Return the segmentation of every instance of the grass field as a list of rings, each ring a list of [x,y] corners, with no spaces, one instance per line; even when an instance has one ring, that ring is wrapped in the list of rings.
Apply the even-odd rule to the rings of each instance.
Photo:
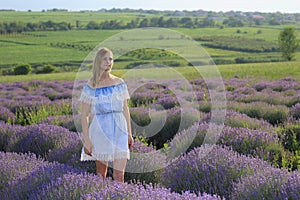
[[[218,65],[217,67],[223,79],[230,79],[234,77],[252,79],[253,81],[264,80],[277,80],[281,78],[288,77],[292,77],[300,81],[300,62],[280,62],[278,63],[260,63],[244,64],[222,65]],[[76,79],[77,73],[75,72],[67,72],[63,73],[41,74],[22,75],[16,76],[0,76],[0,82],[11,82],[22,81],[41,80],[45,81],[58,80],[67,80],[72,81]],[[189,80],[193,80],[199,78],[201,78],[200,67],[198,67],[199,71],[198,71],[193,67],[176,67],[175,69],[178,73],[184,77]],[[172,79],[172,75],[166,74],[166,70],[163,68],[155,68],[155,72],[151,69],[151,73],[153,77],[160,78],[167,77]],[[131,73],[129,70],[115,69],[112,73],[118,76],[122,76],[126,73]],[[142,77],[149,72],[149,69],[138,69],[141,76],[140,78],[144,78]]]
[[[50,20],[54,22],[60,22],[64,21],[71,24],[75,27],[77,19],[81,25],[86,25],[89,21],[101,22],[107,20],[118,20],[123,19],[121,20],[125,22],[129,22],[134,19],[138,17],[142,18],[143,17],[152,17],[155,15],[147,14],[142,15],[138,13],[117,13],[93,12],[0,12],[0,18],[3,19],[7,22],[13,22],[17,21],[24,22],[37,22],[46,21]]]
[[[127,30],[71,30],[67,31],[42,31],[28,32],[24,34],[6,34],[0,35],[0,71],[9,69],[15,65],[21,63],[29,63],[35,66],[46,64],[52,64],[59,67],[66,65],[71,66],[74,71],[78,68],[92,50],[103,41]],[[99,22],[107,20],[121,20],[125,22],[138,18],[158,17],[152,14],[130,13],[81,12],[0,12],[0,16],[7,22],[34,22],[50,20],[54,22],[59,22],[64,21],[72,24],[73,27],[77,20],[83,25],[92,20]],[[267,26],[263,26],[224,28],[174,28],[173,30],[186,36],[191,38],[204,37],[208,37],[212,38],[221,36],[228,37],[244,38],[251,39],[248,43],[252,40],[260,39],[272,43],[276,43],[279,33],[283,26]],[[229,77],[235,74],[245,76],[246,73],[244,67],[249,65],[231,65],[238,59],[245,60],[245,62],[268,63],[272,61],[282,61],[281,52],[251,52],[208,47],[204,46],[205,41],[197,41],[215,62],[223,68],[222,64],[228,64],[224,70],[224,75]],[[150,59],[143,56],[139,58],[126,57],[115,61],[115,69],[123,69],[132,63],[137,62],[161,62],[162,58],[155,55]],[[181,68],[177,68],[177,70],[189,73],[182,59],[176,58],[163,58],[168,62],[177,62]],[[298,52],[295,57],[295,61],[290,65],[297,65],[300,58],[300,53]],[[266,76],[275,76],[276,70],[274,73],[266,71]],[[257,67],[263,74],[264,67]],[[278,68],[285,65],[278,62]],[[261,64],[250,64],[250,66],[260,66]],[[134,39],[138,39],[139,35],[134,35]],[[266,66],[274,64],[262,64]],[[6,79],[3,76],[1,81]],[[241,46],[243,46],[241,39]],[[252,72],[256,74],[259,72]]]
[[[92,49],[104,40],[122,31],[123,30],[71,30],[73,31],[45,32],[34,32],[34,34],[42,35],[42,37],[37,37],[19,34],[10,36],[4,35],[0,35],[0,43],[1,47],[0,52],[0,65],[3,67],[9,66],[20,62],[31,63],[56,63],[72,61],[76,61],[78,62],[83,61],[90,51],[86,50],[81,50],[77,48],[65,48],[55,45],[60,44],[64,44],[87,47],[87,48]],[[268,53],[264,52],[260,53],[253,53],[236,51],[219,49],[215,49],[204,47],[205,50],[210,54],[213,59],[221,59],[233,61],[236,57],[246,57],[254,59],[256,58],[261,59],[272,57],[280,59],[280,52],[272,52]],[[192,37],[204,35],[209,35],[211,31],[219,34],[220,35],[229,35],[233,32],[219,29],[215,30],[211,29],[180,29],[180,31],[188,36]],[[270,38],[269,33],[263,34],[264,32],[258,37],[265,38]],[[274,38],[279,30],[275,30],[271,38]],[[296,60],[299,60],[299,52],[296,57]]]

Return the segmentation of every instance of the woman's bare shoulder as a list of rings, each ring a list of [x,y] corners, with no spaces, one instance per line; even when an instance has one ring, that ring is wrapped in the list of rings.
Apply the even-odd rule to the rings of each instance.
[[[91,80],[90,80],[85,84],[88,86],[93,89],[94,89],[94,87]]]
[[[125,82],[124,81],[122,78],[112,75],[112,77],[115,83],[118,84]]]

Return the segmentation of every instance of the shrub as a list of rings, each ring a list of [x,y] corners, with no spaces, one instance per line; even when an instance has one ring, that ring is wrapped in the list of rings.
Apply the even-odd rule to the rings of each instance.
[[[24,177],[29,173],[37,168],[46,164],[43,159],[39,158],[37,158],[35,154],[30,153],[20,154],[13,152],[5,152],[1,151],[0,154],[0,177],[1,175],[0,184],[0,191],[2,191],[7,186],[9,182],[13,181],[15,179]]]
[[[77,130],[75,126],[73,116],[69,115],[63,115],[59,116],[49,116],[47,119],[39,121],[39,124],[47,124],[59,126],[63,127],[71,131],[76,132]]]
[[[283,123],[288,119],[289,114],[289,110],[286,106],[280,105],[272,105],[262,102],[244,103],[230,102],[228,108],[245,114],[252,118],[263,119],[270,123],[270,124],[275,125]]]
[[[16,119],[15,114],[8,109],[8,108],[1,106],[0,107],[0,120],[2,120],[9,123],[13,123]]]
[[[271,153],[265,150],[269,146],[273,145],[277,146],[282,147],[279,143],[278,138],[276,133],[270,133],[265,131],[259,130],[253,130],[246,128],[238,128],[227,126],[223,127],[215,124],[201,123],[199,125],[195,124],[188,129],[183,131],[176,135],[170,143],[169,151],[168,154],[170,158],[173,158],[180,155],[181,153],[188,152],[194,148],[202,145],[207,142],[209,138],[208,131],[214,134],[213,137],[217,137],[215,139],[215,143],[221,145],[225,145],[231,148],[239,153],[248,155],[257,156],[264,158],[269,161],[274,161],[266,158]],[[265,149],[263,153],[262,153],[261,149]]]
[[[2,195],[3,199],[28,199],[30,194],[42,188],[46,184],[68,172],[78,173],[83,172],[73,168],[69,166],[56,163],[50,163],[39,158],[38,158],[33,154],[27,154],[7,153],[1,152],[0,155],[0,170],[2,186],[3,186],[0,191]]]
[[[51,116],[68,115],[72,114],[71,107],[71,106],[69,102],[65,100],[57,100],[53,102],[48,104],[47,103],[43,104],[43,103],[36,105],[31,105],[23,106],[16,108],[16,114],[17,120],[16,118],[16,123],[23,125],[28,125],[37,124],[44,120],[45,120]]]
[[[38,74],[44,74],[51,73],[55,70],[55,66],[54,66],[50,64],[46,64],[48,65],[45,65],[40,68],[37,68],[39,69],[35,72]]]
[[[174,108],[167,110],[167,118],[165,123],[162,129],[156,134],[150,137],[149,136],[149,141],[155,146],[158,148],[162,148],[166,142],[170,141],[176,134],[183,130],[188,128],[189,127],[194,123],[199,121],[200,116],[199,112],[193,109],[186,109],[175,107]]]
[[[197,195],[188,191],[184,192],[181,194],[172,192],[168,189],[158,186],[148,185],[144,186],[141,184],[125,184],[113,182],[108,182],[107,186],[101,189],[101,191],[89,194],[83,196],[83,199],[89,200],[104,199],[125,199],[123,200],[139,199],[150,200],[155,199],[178,200],[186,199],[187,200],[201,199],[202,200],[220,200],[221,198],[216,195],[210,195],[205,193]]]
[[[127,165],[125,171],[125,180],[127,181],[147,183],[159,183],[159,174],[164,166],[166,166],[166,159],[165,155],[161,152],[156,150],[149,146],[147,146],[143,143],[139,141],[135,141],[132,152],[131,151],[130,159],[127,163]]]
[[[23,126],[15,125],[11,125],[2,121],[0,121],[0,151],[8,151],[10,144],[11,139],[14,135],[18,133],[22,133],[24,131],[24,127]]]
[[[237,181],[242,176],[248,174],[255,174],[259,171],[269,166],[267,163],[259,159],[249,157],[236,153],[228,148],[224,148],[217,146],[206,145],[194,149],[187,154],[182,156],[173,162],[164,169],[162,175],[162,184],[173,191],[179,192],[188,190],[194,192],[205,192],[211,194],[216,194],[226,198],[230,197],[233,187],[233,183]]]
[[[272,131],[273,129],[272,125],[266,121],[262,119],[260,119],[252,118],[245,114],[233,111],[234,110],[228,110],[226,114],[225,125],[227,126],[239,128],[246,128],[255,130],[259,130]]]
[[[289,114],[290,112],[290,116],[296,119],[300,119],[300,103],[298,103],[291,108]]]
[[[41,189],[44,185],[69,172],[79,173],[80,171],[73,168],[69,166],[56,163],[48,163],[50,164],[40,167],[39,166],[36,170],[32,171],[26,176],[22,178],[18,178],[13,181],[10,182],[4,191],[4,197],[7,199],[28,199],[30,194]]]
[[[62,127],[51,125],[42,124],[38,125],[32,125],[24,127],[22,131],[18,131],[11,135],[9,142],[7,146],[7,151],[22,152],[31,152],[41,156],[46,157],[49,151],[49,150],[58,149],[67,146],[76,134]]]
[[[93,162],[84,162],[80,161],[80,160],[83,144],[81,140],[79,135],[75,133],[68,134],[68,138],[61,139],[66,141],[64,145],[60,145],[55,147],[51,149],[47,152],[46,158],[48,161],[57,162],[64,164],[66,164],[77,168],[82,169],[90,173],[95,173],[96,171],[95,163]]]
[[[44,185],[41,189],[30,195],[30,199],[35,200],[45,199],[43,200],[61,199],[67,200],[80,199],[84,195],[93,192],[98,191],[106,185],[103,181],[102,177],[90,174],[84,174],[68,173],[52,181],[48,185]]]
[[[255,174],[247,175],[241,178],[238,182],[234,183],[234,187],[233,192],[230,199],[240,200],[249,199],[263,199],[267,200],[282,199],[296,200],[300,199],[300,174],[298,171],[290,173],[285,170],[280,169],[271,167],[268,167],[260,171]]]
[[[285,125],[278,129],[278,133],[281,139],[283,145],[285,149],[286,149],[293,152],[300,151],[300,126],[299,121],[294,121],[296,122],[289,122],[285,124]]]
[[[30,73],[32,69],[31,65],[29,64],[27,64],[23,63],[25,64],[20,64],[16,66],[15,66],[13,70],[15,75],[26,75]]]

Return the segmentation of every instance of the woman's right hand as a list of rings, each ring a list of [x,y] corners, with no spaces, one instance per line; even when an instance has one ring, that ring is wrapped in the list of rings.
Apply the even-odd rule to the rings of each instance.
[[[88,156],[92,156],[92,144],[90,140],[88,139],[86,140],[85,141],[84,146],[84,150],[85,154],[90,155]]]

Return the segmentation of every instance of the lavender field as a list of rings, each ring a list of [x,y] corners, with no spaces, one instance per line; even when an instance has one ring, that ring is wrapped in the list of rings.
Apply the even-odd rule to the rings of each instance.
[[[72,111],[73,81],[37,81],[6,83],[0,83],[0,194],[3,199],[166,199],[270,199],[289,199],[296,200],[300,199],[300,84],[297,79],[287,77],[279,80],[257,82],[250,79],[233,78],[224,81],[226,91],[227,107],[224,124],[219,124],[211,122],[211,101],[205,81],[200,79],[190,81],[193,91],[181,86],[179,81],[167,80],[164,84],[146,83],[133,92],[129,103],[135,140],[132,152],[141,155],[138,159],[132,158],[131,164],[127,166],[124,184],[115,182],[110,178],[103,182],[95,173],[95,165],[91,162],[79,162],[82,143],[75,122],[79,114]],[[209,130],[219,130],[221,126],[221,131],[215,143],[211,144],[204,142]],[[197,106],[183,109],[181,103],[197,102]],[[148,133],[154,129],[146,128],[152,123],[160,127],[155,134]],[[167,88],[175,85],[177,93]],[[145,168],[132,174],[132,169]],[[162,124],[161,117],[164,113],[165,117]]]

